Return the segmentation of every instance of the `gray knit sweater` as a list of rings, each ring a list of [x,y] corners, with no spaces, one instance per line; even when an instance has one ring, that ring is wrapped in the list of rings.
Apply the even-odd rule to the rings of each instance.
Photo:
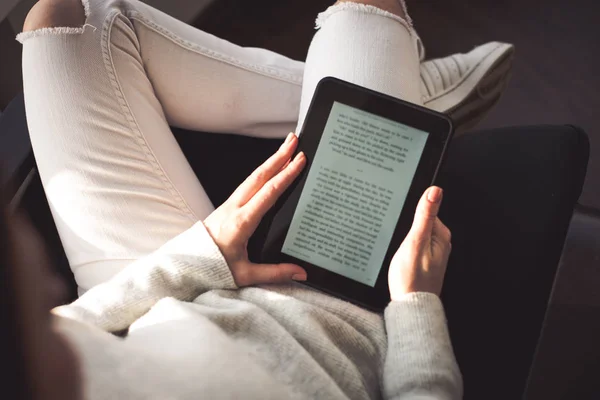
[[[266,399],[304,398],[315,399],[460,399],[462,394],[462,381],[451,347],[442,305],[437,296],[423,293],[411,294],[389,305],[382,316],[298,284],[238,289],[218,248],[200,222],[152,254],[132,264],[111,280],[90,290],[73,303],[55,309],[57,329],[67,336],[82,360],[85,395],[88,399],[213,399],[221,398]],[[126,330],[126,336],[112,334]]]

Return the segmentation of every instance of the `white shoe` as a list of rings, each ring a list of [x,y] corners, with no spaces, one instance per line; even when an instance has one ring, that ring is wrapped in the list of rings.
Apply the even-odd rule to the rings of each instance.
[[[498,101],[507,84],[510,75],[514,53],[514,47],[509,44],[497,42],[491,42],[477,47],[469,53],[463,54],[455,54],[447,57],[421,62],[421,90],[423,97],[423,105],[433,110],[449,114],[453,121],[457,132],[462,132],[476,125]]]

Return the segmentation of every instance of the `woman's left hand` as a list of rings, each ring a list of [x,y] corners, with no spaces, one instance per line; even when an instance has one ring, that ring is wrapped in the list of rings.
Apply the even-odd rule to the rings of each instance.
[[[207,217],[204,223],[209,233],[221,251],[231,271],[236,284],[240,287],[258,284],[278,283],[294,280],[299,281],[306,280],[306,270],[294,264],[285,263],[281,264],[256,264],[249,261],[247,250],[248,239],[255,231],[264,215],[301,172],[307,162],[305,156],[301,151],[293,160],[289,159],[296,149],[298,140],[294,134],[290,133],[278,151],[252,173],[223,204]]]

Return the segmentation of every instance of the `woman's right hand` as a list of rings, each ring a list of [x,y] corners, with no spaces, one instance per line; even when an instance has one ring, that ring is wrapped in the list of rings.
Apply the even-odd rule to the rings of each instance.
[[[414,292],[427,292],[440,295],[451,249],[451,232],[440,220],[437,216],[442,200],[442,188],[432,186],[426,190],[419,202],[411,229],[393,258],[389,269],[388,280],[391,298],[393,300],[400,300],[402,296]]]
[[[256,264],[251,262],[248,257],[247,246],[249,240],[265,214],[289,186],[295,180],[306,165],[306,158],[302,152],[298,153],[292,161],[291,157],[298,146],[298,138],[291,132],[280,149],[250,175],[223,204],[210,214],[204,221],[205,227],[219,248],[228,265],[237,286],[241,287],[259,284],[282,283],[294,280],[303,281],[307,279],[306,271],[301,267],[292,263],[270,264]]]

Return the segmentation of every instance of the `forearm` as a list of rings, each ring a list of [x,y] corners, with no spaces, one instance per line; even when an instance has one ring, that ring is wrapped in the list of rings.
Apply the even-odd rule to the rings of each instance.
[[[109,281],[92,288],[72,304],[56,308],[52,311],[59,315],[89,323],[111,332],[123,330],[145,313],[162,298],[170,297],[185,301],[189,301],[206,291],[213,289],[236,289],[235,283],[226,262],[202,223],[198,222],[193,227],[177,236],[153,253],[133,263]]]
[[[453,352],[446,324],[445,316],[440,299],[435,295],[427,293],[412,293],[404,296],[401,300],[390,303],[385,312],[385,320],[388,338],[388,347],[383,378],[385,399],[390,399],[451,400],[462,398],[462,379]]]

